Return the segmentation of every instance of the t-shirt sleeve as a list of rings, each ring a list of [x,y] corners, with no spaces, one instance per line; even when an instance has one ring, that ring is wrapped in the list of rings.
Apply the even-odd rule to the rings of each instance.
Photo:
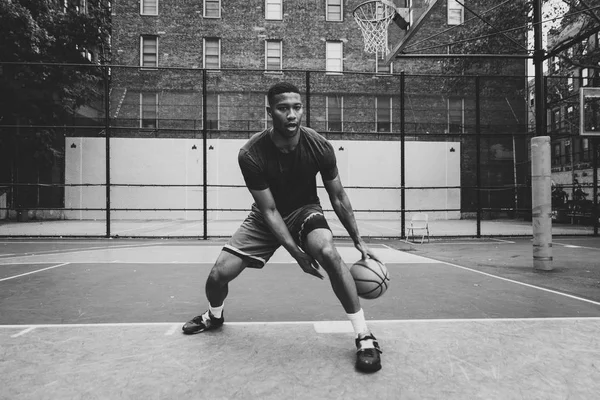
[[[323,180],[326,181],[330,181],[334,179],[338,176],[338,172],[336,158],[334,150],[332,146],[328,141],[324,147],[323,160],[320,172]]]
[[[260,166],[245,149],[241,149],[238,155],[238,162],[247,187],[252,190],[262,190],[267,189],[269,185]]]

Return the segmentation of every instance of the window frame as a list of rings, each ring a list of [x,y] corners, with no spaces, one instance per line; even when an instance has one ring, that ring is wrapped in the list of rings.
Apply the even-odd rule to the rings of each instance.
[[[447,0],[447,25],[452,26],[456,26],[464,24],[464,6],[460,5],[456,0]],[[456,20],[456,16],[451,15],[451,11],[458,11],[460,14]]]
[[[140,35],[140,68],[145,69],[157,69],[159,64],[159,35]],[[154,52],[155,58],[155,62],[153,66],[145,65],[144,59],[144,55],[149,53],[144,53],[144,45],[146,40],[152,38],[155,40]]]
[[[222,56],[221,49],[221,38],[215,37],[204,37],[203,40],[203,69],[210,70],[220,70],[221,68],[221,60]],[[212,55],[208,55],[206,50],[207,48],[206,43],[207,45],[207,41],[217,41],[218,46],[217,47],[217,52],[218,66],[215,68],[211,67],[207,67],[207,55],[210,56],[214,56]]]
[[[221,17],[221,0],[203,0],[203,18],[214,19],[220,19]],[[217,5],[217,11],[218,15],[216,16],[211,16],[207,15],[207,3],[216,3]]]
[[[582,68],[580,73],[581,81],[580,85],[584,87],[588,86],[590,81],[589,75],[590,69],[588,68]]]
[[[333,131],[336,132],[342,132],[344,125],[344,99],[343,95],[326,95],[326,130],[329,132]],[[334,123],[339,125],[340,130],[332,130],[330,126],[330,109],[333,109],[330,105],[330,99],[333,98],[338,99],[339,111],[339,121],[335,121]]]
[[[155,12],[153,13],[144,13],[144,5],[147,0],[140,0],[140,15],[147,16],[158,16],[159,4],[159,0],[155,0],[156,5],[155,8]]]
[[[159,105],[158,92],[140,92],[139,103],[139,128],[145,130],[157,130],[158,128],[159,115],[158,111],[159,109]],[[153,112],[154,116],[154,126],[152,127],[144,126],[144,121],[151,120],[148,118],[144,118],[144,111],[149,111],[144,109],[144,105],[152,103],[144,103],[144,95],[154,95],[154,108]]]
[[[344,1],[342,0],[326,0],[325,5],[325,18],[327,22],[343,22],[344,20]],[[338,4],[331,4],[332,1],[335,1],[339,3],[339,13],[339,19],[334,19],[330,18],[331,13],[330,10],[331,7],[337,7],[338,5]]]
[[[326,74],[343,74],[343,50],[344,50],[342,41],[335,40],[335,41],[329,39],[326,43],[326,70]],[[330,57],[331,52],[330,47],[334,45],[339,45],[340,54],[338,58]],[[339,70],[333,69],[329,69],[331,61],[335,61],[339,59]]]
[[[282,73],[283,65],[283,41],[280,39],[266,39],[265,42],[265,72],[272,73]],[[278,43],[278,49],[279,55],[278,57],[279,61],[279,65],[277,69],[270,69],[268,59],[269,61],[269,44],[273,44]]]
[[[265,20],[283,20],[283,0],[265,0]],[[269,9],[275,5],[279,5],[279,13],[278,17],[270,17],[270,13],[274,12]]]

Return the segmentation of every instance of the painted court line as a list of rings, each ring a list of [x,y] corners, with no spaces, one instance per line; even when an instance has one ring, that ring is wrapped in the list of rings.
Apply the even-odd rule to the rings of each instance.
[[[165,334],[165,336],[170,336],[174,334],[180,326],[179,324],[174,324]]]
[[[600,306],[600,302],[598,302],[584,298],[568,294],[534,285],[510,279],[498,276],[466,267],[451,263],[446,262],[442,262],[442,263],[453,267],[458,268],[490,277],[513,283],[524,286],[544,291],[550,293],[559,295],[573,299],[581,301]]]
[[[548,318],[536,317],[534,318],[477,318],[455,319],[406,319],[384,320],[368,320],[368,324],[405,324],[424,323],[428,324],[465,323],[501,323],[526,322],[600,322],[600,317],[550,317]],[[131,327],[133,328],[138,327],[142,328],[153,327],[169,327],[167,333],[182,326],[186,322],[182,321],[178,323],[170,322],[118,323],[56,324],[31,324],[9,325],[0,325],[0,329],[23,329],[13,336],[17,337],[27,333],[35,329],[64,328],[97,328],[112,327],[116,328]],[[230,326],[275,326],[298,325],[306,325],[319,326],[319,329],[326,331],[328,327],[334,327],[334,329],[339,329],[345,325],[351,326],[350,322],[346,320],[338,321],[272,321],[226,322],[225,325]]]
[[[40,269],[17,275],[4,278],[0,279],[0,283],[1,282],[21,277],[39,272],[40,272],[56,268],[70,264],[70,263],[66,262],[68,263],[64,263],[45,268]]]
[[[36,252],[32,254],[16,254],[11,257],[3,258],[0,260],[4,261],[11,260],[9,259],[14,258],[37,257],[41,255],[58,255],[75,254],[93,251],[98,250],[105,250],[120,249],[129,248],[144,247],[161,245],[162,243],[153,243],[143,243],[126,245],[104,246],[88,247],[80,249],[74,250],[68,249],[70,250],[43,251]]]
[[[580,249],[593,250],[600,251],[600,248],[590,247],[583,246],[577,245],[568,244],[555,242],[552,242],[552,245],[557,245],[562,246],[568,248],[576,248]]]
[[[11,338],[15,338],[23,335],[35,329],[36,328],[34,325],[23,330],[16,334],[12,335],[11,334]]]

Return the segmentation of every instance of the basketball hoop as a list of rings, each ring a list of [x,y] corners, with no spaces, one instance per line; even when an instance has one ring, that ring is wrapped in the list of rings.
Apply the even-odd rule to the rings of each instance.
[[[393,20],[397,13],[395,4],[386,0],[372,0],[361,3],[354,9],[353,15],[363,34],[365,52],[378,54],[383,58],[389,53],[388,42],[388,27]]]

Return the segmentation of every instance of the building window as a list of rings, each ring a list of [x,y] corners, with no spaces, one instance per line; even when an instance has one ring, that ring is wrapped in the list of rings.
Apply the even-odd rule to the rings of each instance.
[[[456,97],[452,97],[448,99],[448,133],[455,134],[464,132],[464,99]]]
[[[552,130],[557,131],[560,129],[561,121],[561,114],[560,109],[559,109],[552,111],[552,120],[551,122]]]
[[[567,77],[567,88],[569,91],[573,91],[574,87],[574,79],[572,73],[569,73]]]
[[[555,56],[554,55],[551,59],[552,71],[554,72],[558,72],[560,68],[560,64],[558,58]]]
[[[565,139],[564,144],[565,163],[566,164],[572,163],[571,162],[571,142],[570,140],[566,140]]]
[[[140,11],[141,15],[158,15],[158,0],[140,0]]]
[[[587,68],[583,68],[581,71],[581,86],[588,86],[589,84],[589,69]]]
[[[554,146],[554,150],[552,160],[552,164],[555,165],[560,165],[561,163],[561,147],[560,143],[555,143]]]
[[[76,11],[83,14],[87,14],[88,12],[88,4],[87,0],[80,0],[78,5],[76,5]]]
[[[283,20],[283,9],[282,0],[266,0],[265,10],[266,9],[265,15],[265,19],[270,20]]]
[[[380,56],[382,55],[376,52],[375,56],[376,58],[376,73],[381,74],[389,74],[393,73],[393,62],[386,66],[385,59]]]
[[[581,144],[582,150],[582,161],[589,161],[592,157],[590,150],[588,138],[582,138]]]
[[[343,72],[343,53],[342,42],[332,41],[326,41],[326,72]]]
[[[158,67],[158,36],[141,36],[141,61],[140,63],[141,67],[150,68],[154,68]]]
[[[158,93],[140,93],[140,128],[147,129],[157,129],[158,125]]]
[[[207,18],[220,18],[221,16],[221,11],[220,0],[204,0],[204,17]]]
[[[204,69],[220,69],[220,38],[204,38]]]
[[[376,132],[392,132],[392,96],[377,96],[375,100],[376,100]]]
[[[326,21],[343,21],[343,5],[342,0],[326,0]]]
[[[265,43],[265,65],[267,71],[282,71],[282,40],[266,40]]]
[[[344,97],[340,96],[331,95],[326,97],[327,119],[327,130],[330,131],[338,131],[338,132],[343,130],[343,98]]]
[[[459,4],[457,0],[448,0],[447,5],[447,21],[448,25],[461,25],[464,21],[464,7],[460,4]]]
[[[220,98],[218,94],[207,94],[206,115],[206,125],[207,123],[206,130],[219,130],[219,122]]]

